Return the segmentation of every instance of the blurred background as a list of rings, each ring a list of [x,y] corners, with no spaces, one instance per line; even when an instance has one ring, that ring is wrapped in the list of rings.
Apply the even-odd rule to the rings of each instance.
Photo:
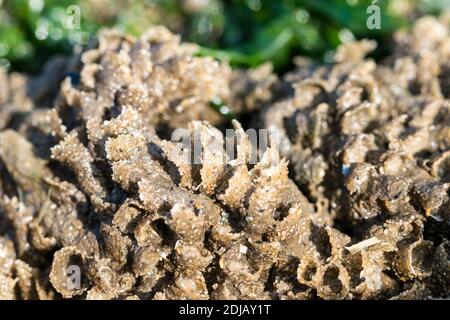
[[[380,43],[374,57],[379,59],[389,52],[389,45],[393,32],[400,28],[406,28],[419,16],[426,14],[438,14],[450,7],[449,0],[269,0],[61,0],[0,0],[0,65],[12,71],[37,73],[48,58],[56,54],[69,54],[74,50],[80,50],[95,34],[101,27],[113,27],[137,35],[153,24],[163,24],[173,31],[182,35],[183,40],[194,42],[201,46],[200,55],[210,55],[220,59],[228,59],[233,66],[254,67],[268,61],[273,63],[276,71],[283,72],[291,66],[293,56],[303,55],[325,62],[330,62],[333,51],[339,44],[361,38],[372,38]],[[366,25],[370,5],[377,5],[381,11],[381,29],[369,30]],[[68,19],[72,19],[72,28],[68,26]]]

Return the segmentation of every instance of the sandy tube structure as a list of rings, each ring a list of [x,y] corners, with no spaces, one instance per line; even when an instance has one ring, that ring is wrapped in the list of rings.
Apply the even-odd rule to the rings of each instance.
[[[279,79],[267,65],[254,70],[232,70],[226,63],[195,55],[196,48],[162,27],[154,27],[137,39],[114,31],[105,31],[80,56],[51,61],[40,76],[29,78],[16,74],[0,73],[0,299],[416,299],[449,297],[449,255],[450,111],[449,107],[450,61],[449,20],[427,17],[419,19],[410,33],[397,33],[393,55],[378,64],[366,55],[375,48],[372,41],[355,42],[339,47],[334,64],[324,66],[299,58],[296,69]],[[268,138],[256,161],[251,161],[254,148],[246,128],[277,130],[280,139]],[[209,105],[219,99],[243,121],[229,122]],[[181,127],[190,139],[184,150],[170,135]],[[198,161],[185,161],[185,151],[190,155],[194,141]],[[227,145],[231,138],[233,158],[228,158]],[[232,127],[235,134],[228,137],[224,132]],[[33,95],[27,94],[30,88],[41,88]]]

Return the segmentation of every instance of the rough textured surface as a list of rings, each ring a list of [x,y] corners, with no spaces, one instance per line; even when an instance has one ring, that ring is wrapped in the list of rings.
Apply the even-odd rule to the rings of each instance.
[[[329,66],[321,66],[299,59],[297,70],[285,75],[285,80],[292,88],[291,96],[264,109],[261,115],[261,126],[279,128],[285,145],[283,154],[290,162],[291,176],[320,214],[331,216],[336,227],[351,236],[351,268],[358,267],[359,276],[355,278],[350,275],[350,296],[364,298],[390,297],[396,292],[402,292],[400,298],[428,297],[431,291],[440,296],[448,296],[448,291],[434,288],[433,259],[442,259],[434,254],[436,247],[448,237],[449,200],[448,196],[449,182],[450,105],[448,88],[450,47],[449,22],[443,17],[440,21],[434,18],[425,17],[418,20],[410,33],[397,33],[395,40],[394,54],[380,65],[365,57],[374,47],[374,43],[367,41],[352,43],[340,47],[336,55],[336,64]]]
[[[449,164],[450,136],[449,117],[450,41],[448,21],[423,17],[409,34],[397,34],[395,54],[380,66],[364,56],[375,46],[366,40],[341,47],[332,66],[320,66],[298,59],[298,68],[279,81],[267,65],[250,71],[231,71],[227,64],[194,56],[194,48],[163,28],[152,28],[138,40],[106,30],[80,59],[62,63],[69,76],[62,82],[57,97],[54,87],[44,87],[39,99],[25,90],[50,74],[27,81],[23,76],[0,74],[0,299],[55,299],[62,298],[103,299],[418,299],[449,296]],[[224,149],[229,140],[216,125],[226,121],[208,105],[218,97],[238,114],[250,112],[263,128],[278,129],[282,134],[282,148],[271,135],[258,163],[249,163],[253,145],[238,120],[232,122],[236,155],[230,156]],[[179,150],[179,144],[169,139],[172,130],[181,127],[187,128],[187,134],[201,146],[197,161],[185,161],[193,155],[194,144]],[[74,271],[80,274],[78,283],[69,282]]]

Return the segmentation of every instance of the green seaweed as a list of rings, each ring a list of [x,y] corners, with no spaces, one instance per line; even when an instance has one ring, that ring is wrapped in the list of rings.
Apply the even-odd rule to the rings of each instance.
[[[229,61],[233,66],[244,67],[254,67],[269,61],[273,63],[276,71],[283,71],[291,65],[292,57],[301,54],[317,60],[324,60],[339,44],[350,39],[370,38],[382,43],[398,29],[408,27],[412,21],[391,9],[392,0],[281,0],[277,1],[265,0],[209,0],[207,5],[194,10],[182,5],[182,1],[170,0],[115,0],[113,9],[109,0],[98,0],[97,7],[104,5],[108,13],[100,14],[90,11],[91,0],[0,0],[0,64],[11,63],[11,70],[38,72],[49,56],[56,54],[70,54],[74,46],[86,44],[91,36],[102,27],[115,27],[136,35],[140,33],[153,24],[165,24],[175,32],[182,34],[184,40],[194,42],[200,45],[199,55],[206,55]],[[440,0],[425,1],[397,0],[408,3],[415,12],[432,13],[436,14],[449,7],[448,1]],[[65,27],[66,11],[70,5],[79,5],[82,11],[80,30],[69,30]],[[368,17],[367,9],[373,2],[381,8],[381,30],[369,30],[365,24]],[[40,26],[45,26],[44,35],[36,35]],[[381,55],[387,52],[385,45],[378,48]]]

